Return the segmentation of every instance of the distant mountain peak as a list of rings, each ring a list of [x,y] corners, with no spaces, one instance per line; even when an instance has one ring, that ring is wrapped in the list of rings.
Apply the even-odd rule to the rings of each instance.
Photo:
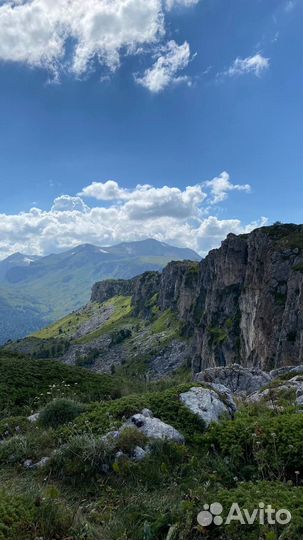
[[[5,323],[4,327],[0,329],[0,342],[9,339],[16,339],[37,330],[85,304],[89,300],[92,284],[103,279],[118,278],[128,279],[149,270],[162,270],[170,261],[187,259],[200,260],[199,255],[190,249],[175,247],[152,238],[148,238],[143,240],[131,242],[125,242],[111,246],[100,246],[87,243],[72,247],[68,250],[42,257],[30,256],[20,253],[15,253],[4,261],[0,261],[0,317]],[[1,317],[1,302],[3,307]]]

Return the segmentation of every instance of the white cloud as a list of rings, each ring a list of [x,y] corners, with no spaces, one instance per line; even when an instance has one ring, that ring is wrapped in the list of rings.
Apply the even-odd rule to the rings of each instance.
[[[178,188],[165,186],[160,188],[156,188],[150,185],[137,185],[135,189],[129,190],[120,187],[118,183],[114,181],[108,181],[104,183],[95,182],[84,188],[78,195],[85,197],[90,197],[100,201],[124,201],[123,209],[130,219],[145,219],[151,217],[169,216],[172,217],[184,217],[193,216],[197,211],[202,202],[206,199],[207,195],[202,191],[202,185],[189,186],[183,191]]]
[[[223,173],[210,183],[189,186],[184,189],[165,186],[158,188],[151,186],[138,186],[132,190],[122,188],[114,182],[117,195],[112,194],[112,198],[108,199],[105,206],[88,207],[79,196],[75,197],[66,195],[58,197],[49,211],[33,208],[29,211],[14,215],[0,214],[0,257],[2,258],[16,251],[21,251],[30,254],[46,254],[87,242],[99,245],[108,245],[122,241],[130,241],[153,237],[161,241],[190,247],[205,255],[209,249],[217,247],[229,232],[239,233],[248,231],[265,222],[264,217],[257,223],[243,224],[239,219],[223,220],[207,214],[208,203],[219,196],[218,202],[234,189],[241,189],[238,185],[233,187],[229,179],[225,177],[224,186],[216,181],[228,173]],[[90,186],[102,185],[108,187],[108,183],[95,183]],[[105,189],[106,197],[110,193]],[[88,187],[82,191],[87,191]]]
[[[190,80],[186,77],[177,75],[179,72],[187,67],[190,61],[190,45],[185,41],[182,45],[178,45],[174,40],[171,40],[163,47],[160,55],[151,68],[146,69],[142,77],[136,76],[136,81],[143,86],[152,92],[157,93],[163,90],[172,83],[184,82]]]
[[[203,184],[210,189],[211,195],[212,196],[211,200],[211,204],[216,204],[223,201],[227,198],[229,191],[241,191],[250,192],[251,188],[250,184],[232,184],[230,181],[230,175],[224,170],[219,176],[209,181],[207,181]]]
[[[51,212],[56,212],[75,211],[84,212],[89,211],[89,208],[79,196],[75,197],[67,195],[61,195],[55,199],[51,208]]]
[[[245,58],[236,58],[232,65],[230,66],[228,70],[223,73],[224,75],[233,76],[237,76],[249,73],[253,73],[257,76],[259,76],[265,71],[269,68],[270,63],[268,58],[266,58],[259,53],[252,56]]]
[[[100,201],[121,200],[128,197],[128,193],[126,189],[120,188],[117,182],[112,180],[109,180],[104,183],[100,182],[93,182],[89,185],[84,188],[78,195],[81,197],[90,197]]]
[[[176,6],[182,6],[189,7],[195,5],[200,1],[198,0],[166,0],[166,7],[169,11],[170,10]]]
[[[150,50],[150,46],[158,46],[165,34],[165,18],[166,0],[1,0],[0,5],[0,60],[25,63],[32,67],[43,67],[53,72],[57,78],[62,69],[79,76],[86,73],[92,63],[92,59],[96,59],[112,71],[118,68],[123,54],[133,54]],[[167,62],[171,65],[166,69],[170,70],[182,68],[182,64],[187,65],[186,56],[190,54],[187,44],[173,50],[170,43],[166,49]],[[168,0],[170,9],[175,4],[190,6],[199,0]]]

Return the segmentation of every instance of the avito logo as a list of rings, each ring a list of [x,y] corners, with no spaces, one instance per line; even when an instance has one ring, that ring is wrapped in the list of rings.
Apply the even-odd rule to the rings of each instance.
[[[225,520],[222,518],[223,507],[220,503],[216,502],[209,504],[204,504],[203,509],[198,515],[197,518],[198,523],[203,527],[207,527],[213,524],[219,526],[224,525],[222,524],[228,525],[233,522],[238,522],[243,525],[253,525],[256,521],[261,525],[267,524],[272,525],[278,524],[281,525],[285,525],[289,524],[292,518],[291,512],[286,509],[282,509],[276,510],[270,505],[265,506],[263,502],[259,503],[258,507],[251,511],[245,508],[241,509],[238,503],[233,503],[230,508],[227,516]]]

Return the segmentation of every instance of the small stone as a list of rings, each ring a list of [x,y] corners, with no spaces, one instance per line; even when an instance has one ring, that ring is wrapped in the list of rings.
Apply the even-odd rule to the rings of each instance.
[[[38,421],[39,417],[39,414],[41,413],[37,413],[33,414],[26,418],[32,423],[34,423]]]
[[[49,457],[43,457],[43,458],[33,466],[36,468],[41,468],[45,466],[49,463],[50,459]]]
[[[136,461],[141,461],[146,457],[147,453],[144,449],[138,446],[134,449],[133,455],[133,459]]]

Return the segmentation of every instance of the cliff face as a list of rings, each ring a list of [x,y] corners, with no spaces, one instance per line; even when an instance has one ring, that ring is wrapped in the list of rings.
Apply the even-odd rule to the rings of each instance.
[[[212,251],[200,266],[200,278],[197,295],[193,303],[193,313],[198,304],[201,317],[197,322],[191,313],[187,321],[194,328],[195,344],[194,368],[198,371],[206,367],[218,365],[227,365],[237,361],[246,366],[253,365],[268,369],[283,365],[301,363],[303,355],[303,281],[302,266],[303,228],[277,227],[257,230],[246,237],[238,237],[231,235],[224,241],[220,249]]]
[[[189,261],[170,263],[162,273],[148,272],[132,280],[109,286],[105,282],[95,285],[92,300],[103,301],[110,291],[120,294],[131,295],[135,313],[149,318],[151,299],[156,297],[160,310],[172,309],[183,324],[184,335],[192,338],[193,346],[192,366],[195,372],[210,366],[227,365],[236,362],[246,366],[259,366],[265,369],[272,369],[279,366],[302,363],[303,359],[303,226],[293,225],[276,225],[255,230],[248,235],[229,235],[219,249],[213,250],[200,264]]]

